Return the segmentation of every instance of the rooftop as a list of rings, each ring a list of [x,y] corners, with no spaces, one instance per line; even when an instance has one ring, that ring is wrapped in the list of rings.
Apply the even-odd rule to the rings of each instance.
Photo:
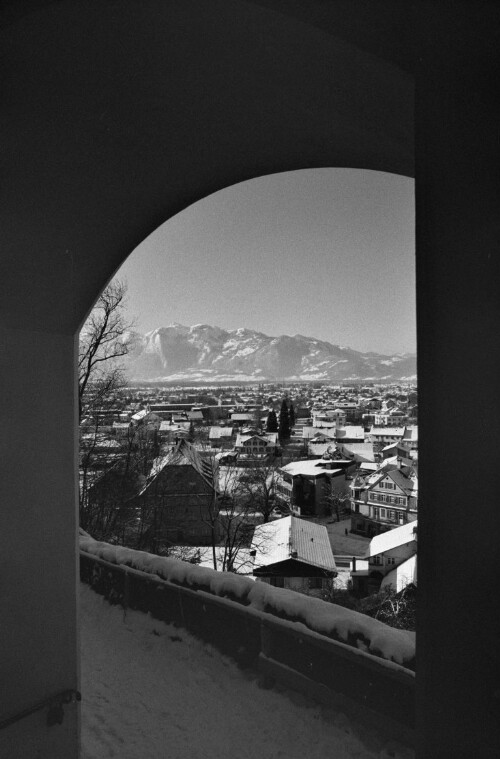
[[[291,515],[275,521],[257,526],[254,531],[253,546],[257,552],[255,557],[254,568],[264,567],[293,558],[300,562],[306,563],[322,569],[335,571],[336,567],[327,530],[324,526],[303,520]]]
[[[399,547],[417,539],[417,521],[415,520],[394,529],[389,530],[376,536],[370,541],[370,545],[365,558],[372,557]]]
[[[155,459],[140,494],[144,492],[155,478],[161,473],[166,466],[191,466],[202,476],[205,481],[211,488],[215,488],[215,465],[211,459],[207,459],[200,455],[199,451],[185,439],[181,439],[175,448],[164,456],[159,457]]]
[[[301,475],[306,476],[316,476],[326,475],[331,476],[335,473],[342,472],[343,468],[326,469],[325,464],[331,463],[331,460],[319,459],[312,459],[310,460],[304,460],[294,461],[282,467],[281,466],[281,471],[292,476],[297,476]]]

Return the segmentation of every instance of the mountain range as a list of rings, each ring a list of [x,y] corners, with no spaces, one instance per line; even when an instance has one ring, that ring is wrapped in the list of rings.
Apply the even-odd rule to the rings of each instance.
[[[416,355],[409,353],[387,355],[371,352],[365,353],[299,334],[273,337],[254,330],[243,328],[228,330],[206,324],[187,326],[174,323],[142,335],[136,332],[129,335],[131,347],[125,362],[125,370],[129,380],[186,382],[277,381],[326,381],[361,380],[386,382],[416,380]]]

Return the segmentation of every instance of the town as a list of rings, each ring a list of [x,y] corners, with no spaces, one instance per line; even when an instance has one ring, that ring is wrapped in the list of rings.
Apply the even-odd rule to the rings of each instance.
[[[96,388],[88,388],[80,422],[80,528],[95,539],[250,577],[254,580],[331,601],[372,614],[397,627],[415,629],[414,613],[383,616],[385,598],[415,599],[417,579],[418,451],[418,396],[416,384],[383,384],[346,382],[336,385],[317,382],[197,386],[127,383],[103,397]]]

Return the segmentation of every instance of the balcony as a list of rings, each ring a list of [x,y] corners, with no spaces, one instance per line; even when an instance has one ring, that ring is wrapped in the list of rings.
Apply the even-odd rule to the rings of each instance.
[[[232,759],[236,756],[269,758],[278,756],[322,758],[330,754],[339,759],[411,756],[403,745],[388,739],[383,728],[353,718],[348,702],[327,706],[289,688],[273,686],[271,679],[251,670],[238,667],[236,663],[182,628],[162,622],[142,613],[111,605],[83,583],[80,590],[82,617],[82,759],[94,759],[116,755],[123,759],[163,759],[167,754],[177,758],[212,757]]]
[[[289,756],[301,755],[286,749],[288,737],[296,734],[288,722],[297,701],[308,709],[293,718],[307,737],[293,737],[292,747],[307,739],[302,755],[321,757],[326,745],[335,747],[338,757],[358,756],[350,744],[351,737],[366,743],[360,756],[379,756],[381,746],[397,744],[405,748],[402,756],[412,756],[414,703],[413,634],[389,628],[375,620],[300,594],[270,587],[246,578],[193,566],[189,564],[83,539],[81,578],[116,606],[112,609],[90,589],[83,586],[83,728],[85,759],[102,756],[102,740],[122,757],[139,757],[128,745],[149,745],[152,740],[180,740],[177,759],[195,755],[198,741],[215,741],[218,751],[206,749],[204,756],[223,756],[221,740],[234,752],[230,735],[254,736],[239,740],[238,753],[245,748],[250,756],[276,756],[279,752],[270,748],[276,740]],[[278,717],[270,722],[267,749],[254,742],[267,734],[270,713]],[[204,731],[191,731],[202,713],[205,725]],[[269,704],[258,688],[273,690]],[[154,745],[147,756],[164,756]],[[342,735],[329,734],[340,723]],[[168,659],[169,650],[175,659],[173,666]]]

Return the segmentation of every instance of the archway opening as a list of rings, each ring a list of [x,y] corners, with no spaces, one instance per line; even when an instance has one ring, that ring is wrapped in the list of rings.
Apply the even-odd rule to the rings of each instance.
[[[253,576],[258,527],[290,518],[325,528],[338,582],[306,573],[305,578],[259,574],[259,580],[334,602],[356,603],[362,587],[371,537],[416,518],[416,501],[376,487],[378,472],[397,470],[402,478],[417,460],[417,448],[402,439],[409,429],[417,430],[413,180],[373,171],[324,168],[265,176],[215,192],[167,221],[134,250],[115,277],[127,292],[122,383],[112,388],[108,406],[83,408],[82,439],[87,489],[80,504],[84,528],[101,540],[238,574]],[[173,474],[179,445],[193,449],[195,465],[184,483]],[[216,479],[217,494],[196,491],[195,484],[208,465]],[[287,435],[282,434],[283,401],[294,416]],[[383,576],[396,567],[390,555]],[[275,414],[277,430],[270,429],[270,412]]]

